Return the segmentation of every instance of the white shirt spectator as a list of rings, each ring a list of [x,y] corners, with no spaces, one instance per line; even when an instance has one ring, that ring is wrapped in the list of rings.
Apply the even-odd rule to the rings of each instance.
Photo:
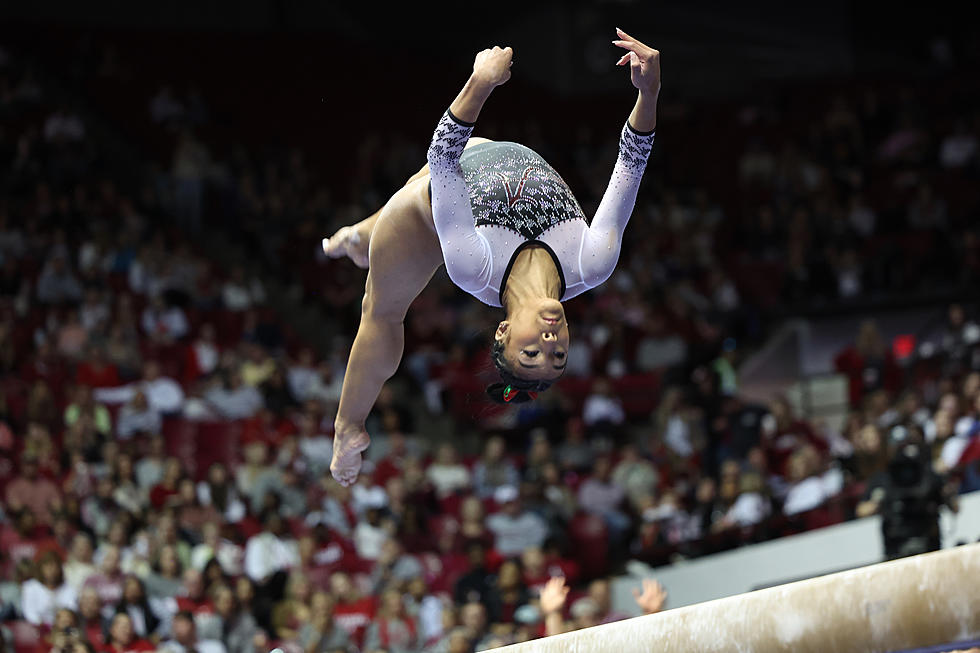
[[[830,496],[823,480],[817,476],[811,476],[791,486],[785,498],[783,510],[786,515],[798,514],[815,508],[823,504]]]
[[[673,452],[682,457],[686,458],[692,455],[694,451],[690,436],[690,429],[688,423],[679,415],[673,415],[668,418],[664,436],[664,441]]]
[[[253,536],[247,540],[245,551],[244,566],[245,574],[255,582],[260,583],[279,570],[289,569],[301,563],[297,542],[290,539],[281,539],[274,534],[266,531]]]
[[[941,165],[945,168],[959,168],[967,165],[977,152],[978,146],[977,138],[964,128],[959,128],[957,132],[946,137],[941,143],[939,157]]]
[[[223,516],[226,521],[231,524],[236,524],[244,518],[247,511],[245,506],[239,497],[237,491],[232,484],[227,491],[230,493]],[[211,486],[205,481],[200,481],[196,487],[196,492],[198,499],[202,505],[212,505]]]
[[[737,498],[726,514],[725,519],[741,527],[748,527],[759,523],[769,515],[770,509],[769,502],[758,492],[743,492]]]
[[[434,463],[426,469],[426,477],[433,485],[439,497],[445,497],[457,491],[470,488],[472,484],[471,473],[465,465],[458,463],[446,465]]]
[[[380,526],[374,526],[365,521],[360,521],[354,529],[353,538],[353,542],[358,556],[363,559],[368,560],[376,560],[380,557],[383,544],[389,537],[388,532]]]
[[[264,405],[263,397],[256,387],[241,384],[236,388],[215,387],[207,391],[204,398],[213,405],[224,418],[231,419],[242,419],[251,417],[257,413]]]
[[[220,357],[220,353],[217,347],[212,343],[202,340],[198,340],[193,343],[193,348],[198,367],[203,375],[207,375],[214,371],[217,367]]]
[[[144,410],[140,410],[128,402],[120,409],[117,419],[116,427],[117,435],[120,439],[130,439],[135,433],[158,434],[162,427],[162,419],[160,413],[148,406]]]
[[[86,330],[90,332],[103,324],[107,324],[110,316],[109,306],[106,302],[98,301],[92,302],[86,301],[79,309],[79,316],[81,323]]]
[[[228,540],[221,539],[216,550],[210,545],[203,542],[195,546],[191,552],[191,566],[196,569],[202,571],[206,565],[212,558],[216,559],[225,573],[231,576],[238,576],[243,572],[244,553],[241,547]]]
[[[178,412],[182,407],[184,400],[184,392],[180,385],[170,377],[158,377],[151,381],[143,381],[111,388],[100,388],[94,390],[94,396],[96,400],[105,403],[114,404],[130,402],[137,391],[142,391],[146,396],[150,407],[164,414]]]
[[[248,309],[254,305],[260,304],[264,301],[265,295],[264,289],[258,281],[253,279],[251,282],[238,282],[230,280],[224,284],[222,291],[222,298],[225,308],[234,311],[243,311]]]
[[[507,557],[519,555],[528,548],[538,548],[542,546],[547,536],[548,531],[546,523],[537,515],[528,511],[524,511],[516,516],[501,512],[489,516],[486,521],[487,526],[495,535],[495,548],[502,556]]]
[[[21,593],[21,610],[25,620],[35,625],[52,625],[57,611],[62,608],[77,609],[77,592],[71,585],[64,583],[53,591],[36,579],[30,579],[24,583]]]
[[[615,424],[620,424],[624,421],[625,417],[621,402],[617,398],[595,394],[592,394],[586,398],[583,410],[583,420],[586,425],[592,425],[602,421],[606,421]]]
[[[85,136],[85,127],[80,117],[76,114],[71,113],[65,110],[59,110],[47,118],[44,125],[43,132],[45,140],[49,142],[65,141],[74,142],[83,140]]]
[[[317,476],[318,475],[328,469],[333,456],[333,439],[325,435],[319,434],[314,436],[300,437],[298,440],[298,447],[302,455],[304,460]]]
[[[290,367],[287,371],[287,381],[290,390],[295,398],[299,401],[305,401],[310,397],[310,393],[314,383],[318,379],[319,373],[315,367],[297,364]]]
[[[941,461],[947,470],[952,469],[957,466],[962,455],[971,441],[969,437],[957,434],[947,439],[943,444],[940,454]]]
[[[162,336],[173,340],[177,340],[185,336],[189,330],[189,324],[183,310],[178,307],[155,307],[151,304],[144,309],[141,318],[141,326],[146,334]]]

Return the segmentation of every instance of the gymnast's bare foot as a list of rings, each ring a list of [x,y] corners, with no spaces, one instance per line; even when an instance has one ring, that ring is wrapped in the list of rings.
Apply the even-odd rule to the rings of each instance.
[[[365,450],[370,444],[370,437],[362,425],[358,427],[336,427],[333,445],[333,457],[330,467],[332,475],[342,486],[349,487],[356,481],[362,464],[361,452]]]
[[[360,268],[365,269],[369,267],[368,247],[369,243],[369,238],[363,236],[356,225],[342,227],[332,237],[323,239],[322,244],[324,253],[331,258],[336,258],[347,256]]]

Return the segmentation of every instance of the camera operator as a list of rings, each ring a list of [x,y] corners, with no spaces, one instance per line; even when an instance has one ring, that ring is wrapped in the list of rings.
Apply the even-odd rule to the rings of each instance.
[[[858,518],[879,513],[882,518],[882,534],[886,558],[889,560],[941,549],[939,507],[946,504],[953,512],[958,512],[958,497],[942,476],[933,470],[929,445],[925,443],[921,429],[915,425],[904,426],[898,425],[891,430],[889,438],[889,461],[885,469],[870,479],[863,499],[856,508]]]

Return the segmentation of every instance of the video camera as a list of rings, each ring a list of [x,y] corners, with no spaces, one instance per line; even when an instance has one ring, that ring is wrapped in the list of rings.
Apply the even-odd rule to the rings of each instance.
[[[892,430],[891,439],[895,448],[886,468],[884,492],[881,504],[882,528],[886,556],[891,559],[940,549],[939,509],[944,502],[941,479],[932,469],[930,450],[924,443],[911,441],[904,427],[899,426]]]

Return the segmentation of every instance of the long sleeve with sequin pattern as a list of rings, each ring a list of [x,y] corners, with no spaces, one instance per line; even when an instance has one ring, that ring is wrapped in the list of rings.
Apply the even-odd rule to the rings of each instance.
[[[615,269],[620,253],[624,231],[633,211],[640,184],[654,140],[654,132],[644,133],[638,132],[627,122],[622,129],[617,160],[609,183],[590,226],[585,232],[579,256],[579,265],[585,283],[590,289],[600,285],[609,278]]]
[[[448,274],[453,283],[466,292],[475,293],[486,289],[490,282],[492,271],[492,257],[489,244],[484,236],[477,232],[467,187],[460,164],[460,157],[473,130],[473,125],[461,121],[447,111],[439,121],[428,149],[427,156],[431,181],[431,201],[434,223]]]

